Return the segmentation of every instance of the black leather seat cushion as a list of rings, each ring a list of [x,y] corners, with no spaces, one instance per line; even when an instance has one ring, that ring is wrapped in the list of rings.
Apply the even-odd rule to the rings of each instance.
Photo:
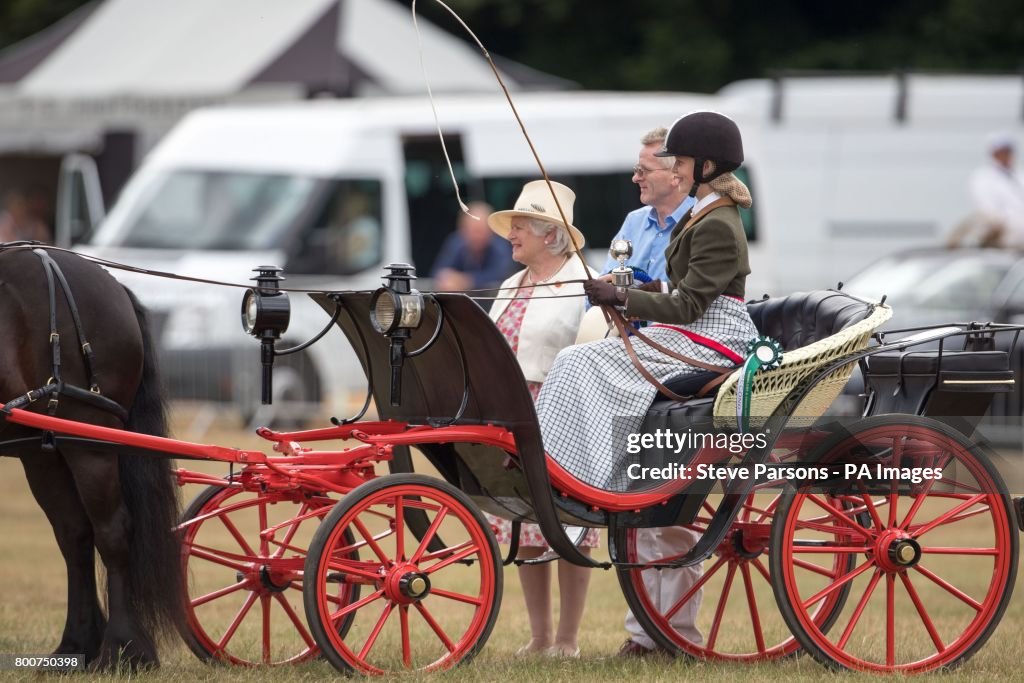
[[[872,306],[839,291],[820,290],[804,293],[797,293],[781,298],[770,298],[747,303],[748,312],[759,332],[779,341],[785,350],[792,350],[833,335],[843,329],[868,317],[873,310]]]
[[[691,396],[697,393],[709,382],[718,377],[718,373],[711,371],[702,371],[702,372],[687,374],[673,378],[664,383],[666,387],[671,391],[682,396]],[[719,386],[715,386],[707,396],[714,396],[717,392]]]
[[[866,359],[870,376],[886,375],[934,375],[939,369],[939,354],[937,350],[928,351],[886,352],[876,354]],[[941,368],[944,372],[989,373],[1003,374],[1010,372],[1008,352],[1002,351],[952,351],[944,350],[941,357]]]

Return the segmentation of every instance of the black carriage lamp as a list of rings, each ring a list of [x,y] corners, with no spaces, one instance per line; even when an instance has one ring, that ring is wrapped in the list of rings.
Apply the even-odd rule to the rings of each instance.
[[[373,294],[370,303],[370,320],[375,330],[390,340],[390,363],[391,369],[390,402],[392,406],[399,406],[401,402],[401,376],[404,360],[406,356],[405,343],[410,338],[412,330],[418,328],[421,322],[424,308],[422,295],[416,290],[411,288],[411,282],[416,279],[414,266],[402,263],[395,263],[387,266],[384,278],[384,285]]]
[[[285,279],[281,274],[282,269],[276,266],[259,266],[253,270],[258,274],[251,280],[256,280],[256,287],[248,289],[242,298],[241,317],[243,328],[247,333],[259,339],[261,343],[262,385],[261,399],[263,404],[268,405],[272,403],[272,371],[275,354],[275,343],[287,329],[290,319],[290,304],[288,295],[280,290],[280,282]]]

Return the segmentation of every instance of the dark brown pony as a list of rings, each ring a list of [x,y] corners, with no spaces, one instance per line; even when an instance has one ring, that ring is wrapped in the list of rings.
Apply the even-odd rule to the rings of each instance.
[[[183,589],[177,541],[171,530],[177,518],[176,490],[168,459],[142,454],[124,455],[100,445],[58,439],[55,444],[46,434],[6,422],[0,412],[0,454],[20,457],[32,492],[50,522],[67,567],[69,610],[57,653],[84,653],[92,668],[157,665],[155,639],[170,626],[181,623]],[[160,390],[144,310],[133,295],[104,270],[77,255],[54,250],[47,252],[64,275],[81,320],[81,332],[93,348],[93,374],[101,394],[127,410],[127,417],[71,395],[57,394],[56,417],[161,436],[167,433],[166,413]],[[49,383],[55,374],[50,329],[51,299],[43,260],[29,248],[0,248],[0,401],[8,402]],[[57,282],[54,297],[60,341],[59,379],[68,385],[89,389],[88,374],[68,299]],[[98,597],[94,554],[97,550],[107,572],[105,611]],[[45,413],[51,402],[47,396],[27,405],[25,409]]]

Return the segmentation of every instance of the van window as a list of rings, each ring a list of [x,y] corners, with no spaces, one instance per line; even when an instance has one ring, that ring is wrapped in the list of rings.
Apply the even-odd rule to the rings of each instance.
[[[143,209],[127,221],[118,245],[128,247],[157,248],[239,250],[269,248],[277,245],[282,234],[292,226],[305,208],[316,185],[316,179],[282,175],[182,170],[169,173],[155,184]]]
[[[587,248],[606,249],[621,226],[626,214],[640,206],[638,189],[631,181],[629,169],[619,173],[585,174],[559,174],[550,179],[564,184],[573,190],[577,196],[574,206],[573,224],[583,232],[587,242]],[[511,209],[526,182],[537,179],[536,176],[509,176],[484,178],[484,189],[486,200],[498,210]]]
[[[460,208],[440,142],[436,136],[408,136],[403,138],[404,173],[411,241],[411,251],[413,262],[420,277],[428,276],[447,235],[456,229]],[[444,141],[461,195],[466,202],[475,199],[476,194],[470,184],[464,159],[460,135],[444,135]]]
[[[322,193],[318,209],[313,213],[315,219],[300,230],[294,255],[289,262],[287,270],[295,274],[310,273],[352,275],[377,266],[382,258],[382,216],[381,205],[382,185],[380,181],[367,179],[330,180]]]

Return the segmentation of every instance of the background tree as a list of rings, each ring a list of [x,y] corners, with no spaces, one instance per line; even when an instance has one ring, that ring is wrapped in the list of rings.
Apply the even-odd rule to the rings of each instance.
[[[764,76],[781,69],[888,71],[896,68],[968,71],[1020,71],[1024,66],[1024,5],[1018,0],[863,0],[851,3],[808,0],[768,3],[755,0],[607,0],[448,0],[492,52],[576,82],[589,89],[713,91],[734,80]],[[85,0],[1,0],[0,5],[0,48],[30,35],[84,4]],[[462,38],[462,30],[443,8],[431,0],[417,0],[417,11]],[[408,7],[411,0],[390,0]]]

